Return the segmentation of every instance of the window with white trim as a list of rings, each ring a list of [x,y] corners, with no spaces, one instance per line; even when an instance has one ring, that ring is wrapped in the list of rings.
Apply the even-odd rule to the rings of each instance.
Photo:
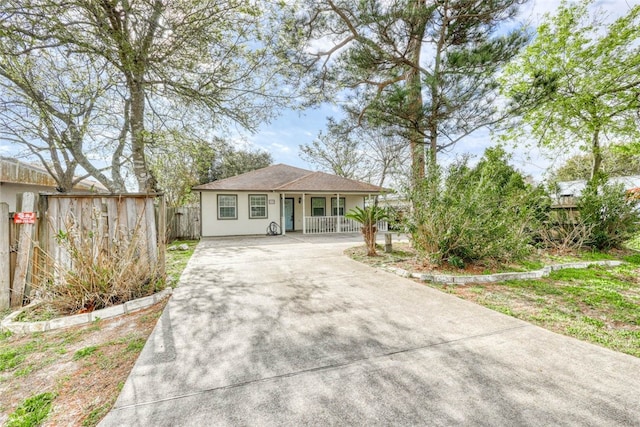
[[[252,219],[267,218],[267,195],[249,195],[249,218]]]
[[[326,200],[326,198],[322,197],[312,197],[311,202],[312,216],[325,216]]]
[[[226,195],[218,194],[218,219],[237,219],[237,195]]]

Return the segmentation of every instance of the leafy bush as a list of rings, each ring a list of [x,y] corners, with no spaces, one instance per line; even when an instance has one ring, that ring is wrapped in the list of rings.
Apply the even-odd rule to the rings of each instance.
[[[375,205],[364,208],[356,207],[348,212],[344,217],[354,220],[362,225],[361,229],[367,248],[367,256],[376,256],[376,244],[377,222],[389,219],[385,209]]]
[[[7,422],[7,427],[31,427],[40,425],[48,415],[51,407],[52,402],[56,396],[54,393],[48,392],[46,393],[42,393],[28,398],[17,408],[15,412],[10,415]]]
[[[544,215],[544,192],[525,183],[523,177],[507,163],[508,157],[502,148],[493,148],[487,150],[477,166],[470,168],[466,158],[453,164],[443,172],[439,170],[415,188],[411,196],[414,208],[409,227],[414,245],[430,262],[438,264],[446,260],[461,266],[468,262],[488,259],[503,262],[520,259],[530,252],[532,231]]]
[[[603,178],[593,180],[588,184],[578,202],[578,207],[582,221],[590,227],[590,233],[584,244],[601,250],[621,247],[627,240],[631,239],[638,230],[638,223],[640,216],[638,209],[638,200],[627,196],[622,185],[609,185]]]

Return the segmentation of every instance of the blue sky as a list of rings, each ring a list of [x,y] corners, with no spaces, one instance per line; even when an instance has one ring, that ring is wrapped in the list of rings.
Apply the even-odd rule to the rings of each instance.
[[[299,157],[299,145],[311,143],[320,131],[325,129],[326,117],[340,115],[338,105],[325,104],[318,108],[300,112],[286,111],[277,119],[268,124],[262,125],[256,134],[244,134],[244,138],[253,146],[270,152],[276,163],[284,163],[308,169],[314,169],[313,165],[308,164]],[[538,181],[544,179],[544,172],[550,167],[560,166],[571,153],[554,153],[520,147],[506,147],[512,154],[513,165]],[[442,160],[446,161],[464,153],[477,157],[481,156],[485,148],[494,145],[487,130],[480,130],[461,141],[452,151],[439,154]],[[536,26],[545,13],[553,13],[560,4],[560,0],[535,0],[523,5],[517,22]],[[603,0],[595,3],[593,7],[601,11],[611,19],[621,16],[640,0]]]

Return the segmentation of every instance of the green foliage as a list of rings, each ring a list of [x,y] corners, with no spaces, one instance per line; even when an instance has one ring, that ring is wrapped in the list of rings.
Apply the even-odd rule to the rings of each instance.
[[[9,427],[33,427],[41,425],[48,415],[51,408],[52,403],[56,396],[55,393],[47,392],[28,397],[9,417],[6,426]]]
[[[0,372],[12,369],[17,366],[24,361],[25,355],[16,349],[11,348],[7,348],[0,352]]]
[[[615,149],[618,147],[603,147],[602,152],[603,160],[601,166],[601,172],[610,177],[636,175],[640,175],[640,158],[637,154],[628,152],[625,150]],[[591,169],[593,160],[591,154],[578,154],[571,157],[561,166],[550,173],[549,181],[553,182],[579,180],[589,180],[591,175]]]
[[[463,261],[470,262],[487,259],[504,262],[520,259],[530,252],[531,235],[542,215],[541,200],[545,200],[544,192],[525,183],[523,177],[507,163],[507,154],[500,148],[487,149],[484,156],[474,168],[469,167],[467,158],[452,165],[443,173],[422,183],[411,195],[414,209],[409,225],[415,247],[434,263]]]
[[[79,350],[74,353],[73,360],[79,360],[86,357],[91,355],[97,351],[99,347],[97,346],[89,346]]]
[[[198,243],[198,240],[189,240],[187,241],[176,241],[172,242],[172,245],[180,245],[185,244],[190,248],[185,251],[176,250],[174,251],[167,251],[165,255],[165,266],[167,278],[167,286],[176,287],[180,277],[195,249]]]
[[[591,154],[591,177],[599,172],[602,159],[602,143],[606,138],[629,142],[640,139],[640,129],[637,125],[637,113],[640,103],[637,93],[640,81],[637,77],[640,64],[640,47],[637,42],[640,37],[640,4],[630,8],[629,13],[606,25],[599,16],[590,17],[588,11],[594,0],[575,3],[562,3],[555,16],[548,16],[538,28],[535,40],[513,61],[506,67],[501,78],[502,92],[513,101],[509,107],[522,113],[522,122],[511,128],[506,137],[515,140],[534,140],[540,144],[555,149],[568,149],[579,148]]]
[[[367,248],[368,256],[376,256],[376,244],[377,222],[389,219],[386,210],[376,205],[372,205],[363,209],[357,206],[345,214],[345,217],[358,222],[363,225],[361,229]]]
[[[315,73],[311,75],[309,90],[343,91],[345,87],[355,88],[351,104],[358,110],[355,115],[373,125],[392,129],[404,139],[412,154],[412,176],[417,179],[424,174],[425,142],[426,137],[431,158],[435,159],[437,151],[450,146],[479,127],[498,121],[494,101],[496,93],[495,73],[528,41],[528,34],[519,27],[509,31],[495,31],[499,25],[515,15],[520,2],[512,0],[473,2],[458,0],[442,2],[373,1],[333,2],[331,8],[322,2],[305,2],[297,34],[305,34],[306,40],[296,51]],[[316,41],[322,39],[332,44],[319,50]]]
[[[622,185],[610,185],[598,178],[588,184],[578,202],[581,219],[590,226],[591,231],[585,243],[590,246],[600,250],[620,247],[638,232],[638,221],[640,221],[640,212],[638,212],[638,201],[627,198]]]

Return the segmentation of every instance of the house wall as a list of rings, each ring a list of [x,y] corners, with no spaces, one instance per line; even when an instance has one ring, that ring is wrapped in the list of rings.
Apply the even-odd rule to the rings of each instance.
[[[242,235],[257,235],[266,234],[268,225],[273,221],[281,225],[282,193],[248,192],[223,192],[201,191],[202,237]],[[218,194],[237,195],[237,208],[238,212],[237,219],[218,219],[218,208],[217,204]],[[264,219],[249,219],[249,194],[267,194],[268,198],[267,213],[268,217]],[[288,193],[283,196],[294,199],[294,225],[295,231],[302,231],[303,223],[303,204],[297,201],[303,196],[299,193]],[[312,194],[305,194],[305,216],[312,216],[311,203],[311,197],[326,198],[326,205],[325,216],[331,216],[331,199],[336,195]],[[345,213],[357,206],[364,208],[364,195],[344,195],[340,194],[341,198],[345,197]]]
[[[0,202],[8,203],[10,212],[15,212],[17,208],[16,203],[17,195],[21,193],[28,192],[38,193],[39,192],[47,192],[56,191],[51,188],[52,187],[24,184],[0,182]]]
[[[256,192],[221,192],[203,191],[201,194],[201,211],[202,237],[244,235],[257,235],[266,234],[268,225],[273,221],[280,223],[280,208],[279,195],[274,193]],[[237,219],[218,219],[218,194],[233,195],[237,195]],[[268,199],[267,210],[267,218],[263,219],[253,219],[249,218],[249,194],[266,194]],[[270,200],[274,200],[273,204]]]

